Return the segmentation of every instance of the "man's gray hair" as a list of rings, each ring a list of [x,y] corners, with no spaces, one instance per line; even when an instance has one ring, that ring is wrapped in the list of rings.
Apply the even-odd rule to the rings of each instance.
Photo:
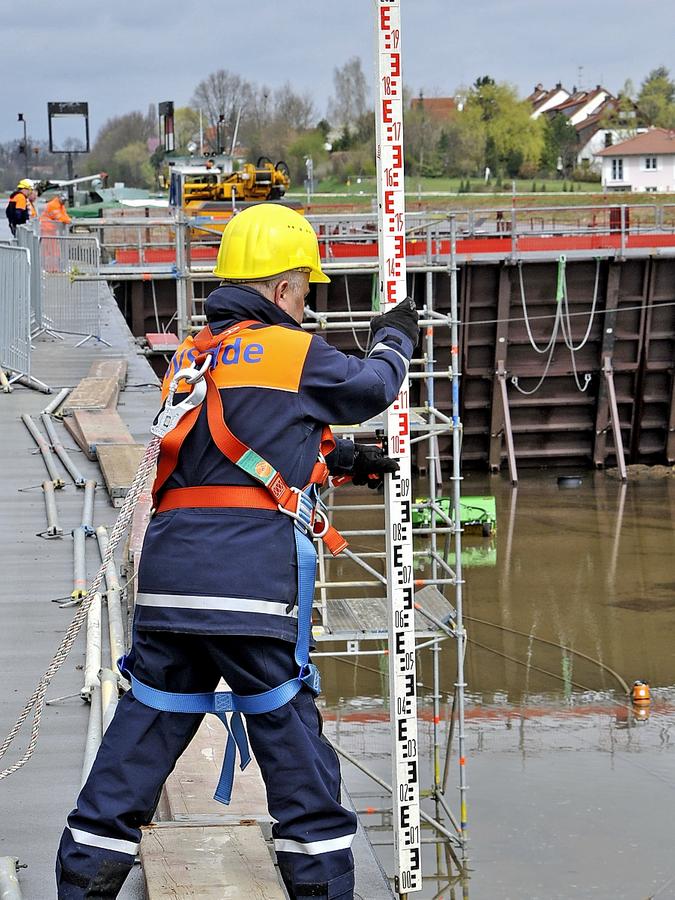
[[[292,269],[280,273],[265,279],[253,280],[247,280],[225,279],[220,283],[224,285],[232,284],[252,287],[266,296],[273,295],[276,287],[281,281],[288,281],[292,287],[299,286],[300,280],[300,275],[309,271],[305,269]]]

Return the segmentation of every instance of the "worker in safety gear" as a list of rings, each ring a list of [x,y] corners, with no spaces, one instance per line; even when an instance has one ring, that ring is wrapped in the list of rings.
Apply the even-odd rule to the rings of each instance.
[[[6,207],[6,214],[11,232],[15,237],[17,226],[26,223],[30,217],[30,210],[29,195],[33,188],[33,183],[28,179],[23,179],[18,182],[16,190],[10,195],[8,203]]]
[[[66,209],[65,202],[68,198],[67,193],[61,192],[48,202],[40,218],[41,231],[43,235],[53,235],[65,230],[64,227],[70,224],[72,220]]]
[[[37,210],[36,204],[38,196],[37,191],[33,188],[28,195],[29,219],[36,219],[38,215]]]
[[[355,814],[341,805],[338,755],[322,733],[322,720],[315,703],[317,672],[308,659],[311,607],[316,556],[308,531],[323,532],[327,547],[337,553],[345,542],[318,513],[315,494],[329,471],[354,474],[356,482],[379,481],[398,466],[378,448],[334,440],[327,425],[361,422],[385,410],[396,398],[418,338],[417,311],[409,299],[371,321],[372,346],[365,359],[347,355],[300,328],[310,284],[330,281],[321,268],[317,238],[309,223],[293,209],[262,203],[240,212],[225,228],[214,272],[223,282],[206,300],[207,328],[178,347],[164,382],[165,406],[155,422],[160,432],[175,409],[190,410],[163,436],[154,489],[155,510],[147,528],[139,570],[132,649],[122,665],[133,686],[122,698],[61,839],[57,862],[58,898],[115,898],[138,852],[142,826],[150,822],[164,781],[198,729],[207,705],[226,720],[226,710],[234,709],[217,799],[228,801],[235,745],[244,764],[248,752],[238,710],[244,712],[249,741],[265,782],[278,865],[291,898],[352,899],[354,887],[352,844],[357,825]],[[180,372],[204,373],[192,387],[181,380],[172,399],[171,381]],[[222,676],[235,694],[212,694]]]

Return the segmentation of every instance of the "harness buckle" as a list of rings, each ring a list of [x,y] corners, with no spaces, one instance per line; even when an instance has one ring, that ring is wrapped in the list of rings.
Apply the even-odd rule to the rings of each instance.
[[[165,402],[158,416],[157,422],[151,426],[150,430],[153,435],[162,438],[176,427],[178,423],[187,413],[200,406],[207,394],[207,387],[204,376],[210,365],[212,357],[209,353],[199,368],[192,366],[180,370],[171,381]],[[179,382],[184,380],[194,388],[185,398],[174,404],[173,400],[177,390]]]
[[[291,492],[297,497],[296,506],[295,510],[290,509],[278,503],[278,510],[293,519],[296,525],[305,533],[312,533],[315,508],[315,504],[313,500],[309,498],[305,492],[299,488],[295,487],[290,487]]]

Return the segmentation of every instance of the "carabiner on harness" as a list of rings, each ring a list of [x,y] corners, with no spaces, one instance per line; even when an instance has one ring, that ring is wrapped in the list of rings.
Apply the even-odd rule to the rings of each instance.
[[[200,405],[206,397],[207,387],[204,377],[211,363],[212,356],[208,354],[200,367],[192,366],[182,369],[175,375],[170,384],[166,400],[157,418],[157,422],[152,425],[150,430],[153,435],[162,438],[174,429],[183,416]],[[180,381],[185,381],[192,386],[192,391],[184,398],[177,403],[173,402]]]

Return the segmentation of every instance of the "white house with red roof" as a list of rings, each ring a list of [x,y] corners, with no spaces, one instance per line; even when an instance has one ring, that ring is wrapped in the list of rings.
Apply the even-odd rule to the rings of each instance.
[[[602,162],[602,186],[607,191],[624,191],[675,192],[675,131],[661,128],[651,128],[625,141],[599,151],[596,155]]]

